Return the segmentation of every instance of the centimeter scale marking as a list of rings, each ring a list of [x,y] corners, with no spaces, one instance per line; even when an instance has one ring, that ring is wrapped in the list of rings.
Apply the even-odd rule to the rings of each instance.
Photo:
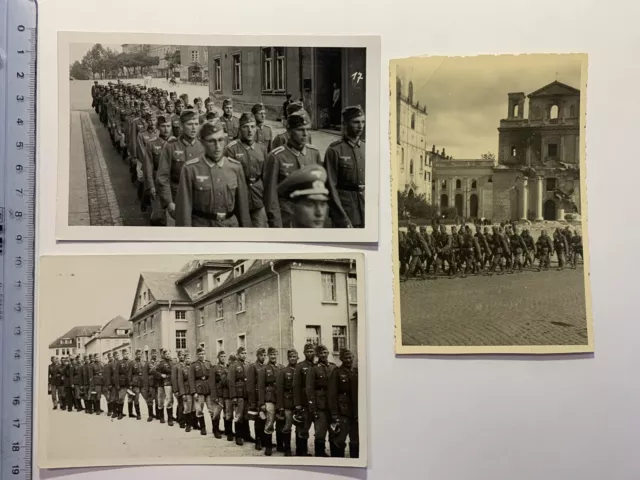
[[[33,428],[34,336],[35,227],[36,133],[36,47],[37,6],[34,0],[0,0],[0,53],[2,57],[0,65],[0,330],[1,334],[0,351],[0,401],[1,461],[0,480],[30,480],[32,476]]]

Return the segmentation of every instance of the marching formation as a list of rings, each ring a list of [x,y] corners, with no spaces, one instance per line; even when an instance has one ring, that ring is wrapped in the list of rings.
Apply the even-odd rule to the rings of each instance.
[[[257,349],[255,364],[246,362],[246,349],[241,347],[228,360],[224,351],[217,353],[217,363],[213,364],[205,359],[205,350],[198,347],[196,359],[192,363],[189,352],[180,351],[176,359],[172,359],[168,350],[162,350],[160,359],[157,350],[151,349],[149,361],[143,359],[142,350],[135,351],[135,360],[130,360],[128,350],[124,351],[122,359],[117,351],[109,355],[107,363],[103,364],[96,354],[82,357],[52,357],[48,373],[48,383],[53,402],[53,408],[99,415],[103,412],[99,403],[104,395],[108,408],[107,415],[120,420],[124,418],[124,404],[128,404],[128,417],[141,421],[140,400],[146,402],[149,415],[146,422],[157,420],[172,427],[175,420],[186,432],[195,431],[207,436],[204,418],[205,408],[212,421],[214,437],[242,445],[246,442],[255,443],[255,450],[264,450],[264,455],[271,456],[273,451],[273,433],[276,433],[276,450],[291,457],[291,434],[295,425],[295,456],[309,456],[308,443],[310,427],[314,425],[316,457],[327,457],[326,440],[328,435],[331,457],[344,457],[348,437],[350,458],[357,458],[359,453],[358,394],[358,373],[351,350],[343,350],[340,354],[341,366],[328,362],[329,349],[321,345],[306,344],[304,348],[304,360],[299,363],[297,350],[288,350],[286,367],[277,362],[277,350],[271,347]],[[249,421],[254,421],[255,440],[250,433]],[[174,395],[176,400],[176,418],[174,418]],[[219,427],[222,419],[224,430]]]
[[[449,234],[445,225],[439,225],[434,221],[431,233],[427,233],[427,228],[422,225],[418,231],[416,224],[409,224],[407,233],[400,231],[399,246],[401,281],[405,281],[415,274],[419,274],[424,278],[432,271],[431,279],[437,279],[439,274],[446,275],[452,278],[458,275],[465,277],[470,273],[477,275],[482,272],[490,276],[499,268],[499,274],[521,272],[528,266],[533,267],[537,258],[538,262],[537,271],[548,270],[550,266],[550,257],[557,255],[558,270],[563,270],[568,264],[577,269],[578,255],[584,260],[582,238],[578,230],[572,231],[568,226],[563,230],[559,228],[554,231],[552,239],[544,229],[536,241],[525,227],[522,231],[514,225],[494,226],[490,229],[477,224],[475,234],[469,225],[451,226]]]
[[[311,121],[301,102],[288,102],[284,112],[287,131],[274,137],[271,128],[265,124],[266,110],[263,104],[257,104],[237,119],[233,113],[233,99],[225,99],[222,104],[223,115],[219,115],[213,98],[195,98],[191,104],[187,94],[180,95],[157,88],[117,82],[104,86],[96,82],[92,88],[93,107],[108,130],[114,147],[129,164],[132,183],[136,184],[142,211],[149,212],[149,225],[157,226],[285,228],[363,228],[364,223],[365,146],[361,138],[365,124],[364,112],[360,106],[347,107],[342,111],[343,137],[329,146],[323,158],[311,142]]]

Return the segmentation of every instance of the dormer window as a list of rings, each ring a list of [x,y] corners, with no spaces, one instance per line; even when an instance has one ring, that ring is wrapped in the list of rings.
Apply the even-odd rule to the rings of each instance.
[[[245,266],[246,265],[242,264],[237,266],[234,268],[234,276],[237,277],[238,277],[244,274],[245,272]]]

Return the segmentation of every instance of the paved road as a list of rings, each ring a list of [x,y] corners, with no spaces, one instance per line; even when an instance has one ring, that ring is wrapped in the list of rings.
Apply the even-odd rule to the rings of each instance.
[[[567,269],[560,271],[552,270],[545,272],[526,271],[522,273],[500,275],[432,280],[411,280],[400,284],[403,345],[455,346],[561,345],[583,345],[587,343],[586,315],[583,270],[581,265],[577,270]]]

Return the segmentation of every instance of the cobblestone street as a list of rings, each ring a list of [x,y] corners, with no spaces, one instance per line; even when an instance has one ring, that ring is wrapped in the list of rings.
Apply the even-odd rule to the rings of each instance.
[[[583,269],[580,264],[577,269],[553,270],[538,272],[531,271],[487,277],[483,275],[449,279],[443,277],[437,280],[411,280],[400,284],[403,345],[412,346],[422,345],[435,346],[499,346],[522,345],[587,345],[587,332]]]

